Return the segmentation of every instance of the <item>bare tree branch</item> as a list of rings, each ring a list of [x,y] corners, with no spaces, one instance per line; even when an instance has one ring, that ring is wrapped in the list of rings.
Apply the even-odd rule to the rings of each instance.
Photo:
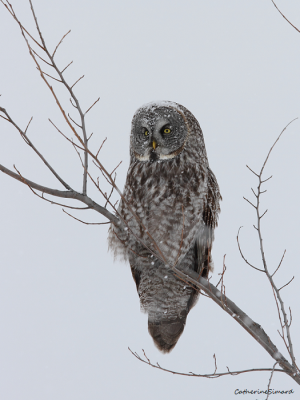
[[[279,9],[275,3],[274,0],[271,0],[273,4],[278,11],[282,16],[296,31],[300,33],[300,30],[290,22],[287,18]]]
[[[226,298],[215,286],[211,284],[203,277],[199,277],[197,273],[188,269],[181,271],[171,266],[170,265],[171,270],[188,284],[193,287],[203,291],[218,305],[241,325],[271,356],[280,365],[284,372],[288,374],[294,381],[300,384],[300,373],[296,370],[294,366],[289,363],[283,355],[279,352],[277,348],[259,324],[256,323],[233,302],[226,296]]]
[[[88,109],[84,114],[85,116],[92,108],[100,99],[100,96]]]
[[[68,213],[63,209],[63,212],[74,219],[84,224],[89,225],[99,225],[110,224],[110,221],[102,223],[91,223],[83,221],[75,217]]]
[[[280,262],[278,266],[274,272],[271,276],[273,277],[280,267],[284,258],[286,251],[285,249],[284,252]]]
[[[251,205],[255,208],[255,207],[252,202],[250,202],[247,198],[243,197],[244,199],[245,200]]]
[[[119,224],[119,219],[111,213],[105,208],[101,206],[87,196],[77,192],[73,190],[63,191],[46,187],[47,186],[40,185],[26,178],[22,178],[17,174],[0,164],[0,171],[25,184],[37,190],[47,194],[62,198],[73,199],[80,201],[96,211],[103,215],[113,223],[117,225]]]
[[[54,77],[49,74],[48,74],[43,71],[42,70],[43,75],[45,75],[49,77],[54,80],[58,81],[58,82],[62,83],[62,81]]]
[[[128,347],[128,349],[134,357],[135,357],[140,361],[154,368],[177,375],[193,377],[200,377],[212,379],[218,378],[224,376],[232,375],[232,376],[250,372],[260,372],[264,371],[271,372],[277,371],[275,372],[284,372],[282,369],[266,368],[249,369],[245,370],[234,371],[230,371],[221,373],[217,373],[216,370],[216,358],[215,361],[215,370],[213,373],[209,374],[199,374],[191,372],[186,373],[182,372],[179,372],[167,369],[162,367],[157,363],[155,364],[151,363],[150,359],[146,356],[146,354],[142,348],[142,350],[144,354],[145,359],[142,358],[138,353],[134,352]]]
[[[56,172],[36,148],[30,140],[26,135],[11,118],[4,108],[0,107],[0,112],[3,112],[6,116],[8,120],[19,132],[24,140],[34,151],[42,160],[48,168],[53,174],[61,183],[66,189],[71,190],[73,189],[56,173]]]
[[[80,80],[84,78],[84,75],[83,75],[76,81],[75,82],[71,87],[72,90],[73,88]]]
[[[294,279],[294,275],[289,282],[284,285],[279,289],[277,290],[279,291],[290,284]]]
[[[261,191],[260,190],[262,183],[262,176],[265,166],[274,147],[280,138],[283,133],[291,123],[297,119],[296,118],[286,125],[286,126],[281,132],[269,151],[267,156],[264,162],[259,175],[259,179],[258,192],[256,211],[257,215],[257,224],[260,247],[261,255],[264,268],[266,274],[268,278],[273,289],[276,293],[277,298],[280,304],[287,336],[289,346],[289,350],[294,370],[297,368],[295,359],[291,337],[284,305],[280,294],[273,280],[272,276],[269,272],[264,252],[262,235],[261,230],[261,219],[259,215],[260,195]]]
[[[58,48],[62,42],[65,37],[72,31],[70,29],[62,38],[55,48],[55,49],[52,55],[52,58],[54,58],[54,56]]]
[[[279,289],[277,287],[274,282],[273,277],[276,272],[280,266],[284,256],[284,254],[282,258],[279,265],[275,271],[272,275],[269,272],[264,251],[262,234],[261,231],[261,219],[264,214],[260,217],[259,205],[260,207],[260,195],[265,192],[261,190],[261,186],[265,181],[262,180],[262,175],[265,167],[270,155],[276,144],[279,140],[283,133],[291,123],[298,118],[295,118],[285,126],[271,147],[264,162],[260,172],[258,176],[258,184],[256,197],[257,199],[255,208],[256,212],[257,220],[257,229],[260,247],[261,256],[264,269],[264,271],[271,285],[276,303],[279,318],[282,330],[281,336],[285,344],[291,358],[292,363],[293,367],[294,373],[299,372],[299,368],[297,366],[293,350],[293,346],[290,332],[290,328],[287,317],[283,301],[280,294],[280,290],[284,287],[288,285],[294,278],[294,277],[286,284]],[[242,256],[246,263],[250,265],[244,257],[241,251],[240,247],[238,242],[239,249]],[[287,336],[287,341],[286,343],[285,336],[285,332]],[[283,318],[283,323],[281,317],[281,313]],[[280,307],[280,311],[278,303],[279,301]],[[251,203],[252,207],[254,205]]]
[[[60,72],[62,73],[74,62],[72,61]]]
[[[53,67],[53,65],[52,64],[48,62],[44,59],[32,48],[33,53],[45,63],[50,66]]]
[[[24,132],[24,135],[26,135],[26,133],[31,122],[33,118],[32,116],[30,120],[28,123],[26,128]]]
[[[274,363],[271,374],[270,375],[270,376],[267,389],[267,396],[266,400],[268,400],[269,396],[269,391],[271,383],[275,369],[276,364],[277,366],[277,361],[276,363]]]
[[[121,165],[122,161],[119,162],[119,163],[110,174],[111,175],[115,172],[120,165]]]
[[[238,247],[241,255],[243,259],[248,265],[257,270],[261,272],[265,272],[265,271],[254,266],[250,263],[247,260],[244,256],[239,243],[239,235],[240,229],[243,227],[240,227],[238,231],[237,238]],[[256,227],[255,229],[257,229]]]

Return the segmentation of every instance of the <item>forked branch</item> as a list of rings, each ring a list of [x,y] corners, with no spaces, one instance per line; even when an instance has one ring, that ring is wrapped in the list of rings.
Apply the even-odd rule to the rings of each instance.
[[[280,372],[285,372],[281,369],[269,368],[245,369],[247,370],[230,371],[227,366],[228,372],[217,372],[217,366],[215,357],[214,356],[215,364],[215,369],[213,373],[207,374],[202,374],[191,372],[187,372],[189,373],[175,371],[162,367],[157,363],[156,364],[152,363],[142,348],[144,358],[139,355],[138,353],[134,352],[128,347],[128,349],[134,357],[135,357],[140,361],[154,368],[158,369],[162,371],[168,372],[174,375],[178,375],[192,377],[199,377],[204,378],[213,379],[229,375],[234,376],[250,372],[275,372],[273,371]]]
[[[291,338],[290,327],[285,309],[284,303],[280,294],[280,290],[290,284],[294,277],[287,283],[278,289],[274,281],[273,277],[281,265],[285,254],[285,251],[278,266],[275,271],[271,274],[268,267],[264,250],[261,226],[261,218],[265,215],[266,211],[262,214],[260,214],[260,197],[265,191],[262,190],[262,184],[266,182],[269,178],[264,180],[262,178],[263,173],[271,153],[283,133],[291,123],[297,119],[296,117],[288,124],[286,126],[281,132],[270,149],[264,162],[259,174],[256,173],[247,166],[250,171],[256,176],[258,177],[258,182],[257,193],[254,192],[256,200],[256,204],[254,205],[246,199],[256,210],[257,227],[255,227],[258,234],[259,243],[263,269],[259,269],[248,262],[245,258],[240,247],[239,240],[239,232],[237,236],[238,247],[242,257],[246,263],[257,270],[265,273],[270,283],[274,296],[276,304],[278,310],[278,314],[282,331],[281,335],[291,359],[294,371],[294,373],[300,373],[299,369],[296,363],[293,347],[293,343]]]

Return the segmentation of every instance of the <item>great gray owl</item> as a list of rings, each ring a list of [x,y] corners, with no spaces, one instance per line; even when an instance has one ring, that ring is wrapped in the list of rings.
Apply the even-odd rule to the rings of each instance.
[[[219,203],[221,197],[216,179],[209,167],[202,131],[197,120],[185,107],[170,101],[149,103],[139,108],[133,116],[130,141],[130,163],[123,195],[118,208],[117,215],[121,221],[119,226],[111,225],[109,233],[109,247],[115,255],[129,261],[139,297],[142,310],[148,313],[148,329],[157,347],[164,352],[169,352],[176,344],[184,329],[188,313],[197,301],[198,293],[188,285],[174,276],[168,265],[175,265],[179,269],[189,268],[207,278],[212,266],[211,251],[215,228],[220,210]]]

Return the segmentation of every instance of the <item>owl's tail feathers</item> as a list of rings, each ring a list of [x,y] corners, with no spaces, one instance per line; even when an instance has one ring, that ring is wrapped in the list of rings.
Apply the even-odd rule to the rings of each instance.
[[[148,328],[149,332],[152,337],[157,348],[164,353],[170,352],[175,346],[184,329],[186,321],[186,316],[182,318],[177,318],[176,320],[166,321],[160,321],[160,322],[148,320]]]

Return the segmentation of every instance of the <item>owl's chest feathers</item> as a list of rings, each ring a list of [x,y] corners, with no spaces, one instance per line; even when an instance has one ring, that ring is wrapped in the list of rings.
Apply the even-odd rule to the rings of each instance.
[[[177,157],[169,161],[151,163],[147,162],[137,162],[132,165],[129,170],[124,193],[125,198],[131,205],[137,213],[141,212],[154,211],[157,207],[164,212],[164,205],[168,208],[180,203],[184,206],[189,204],[193,200],[197,201],[196,198],[200,196],[206,186],[206,172],[196,163],[191,163],[181,157]]]
[[[191,244],[191,242],[202,223],[202,214],[207,188],[207,173],[196,163],[187,163],[177,158],[159,163],[146,163],[138,162],[132,164],[128,172],[127,180],[124,192],[126,203],[122,202],[121,213],[129,225],[148,246],[152,247],[145,232],[129,210],[127,203],[140,220],[143,226],[147,229],[166,257],[170,262],[174,263],[180,253],[185,254]],[[140,243],[130,243],[136,253],[140,253]]]

